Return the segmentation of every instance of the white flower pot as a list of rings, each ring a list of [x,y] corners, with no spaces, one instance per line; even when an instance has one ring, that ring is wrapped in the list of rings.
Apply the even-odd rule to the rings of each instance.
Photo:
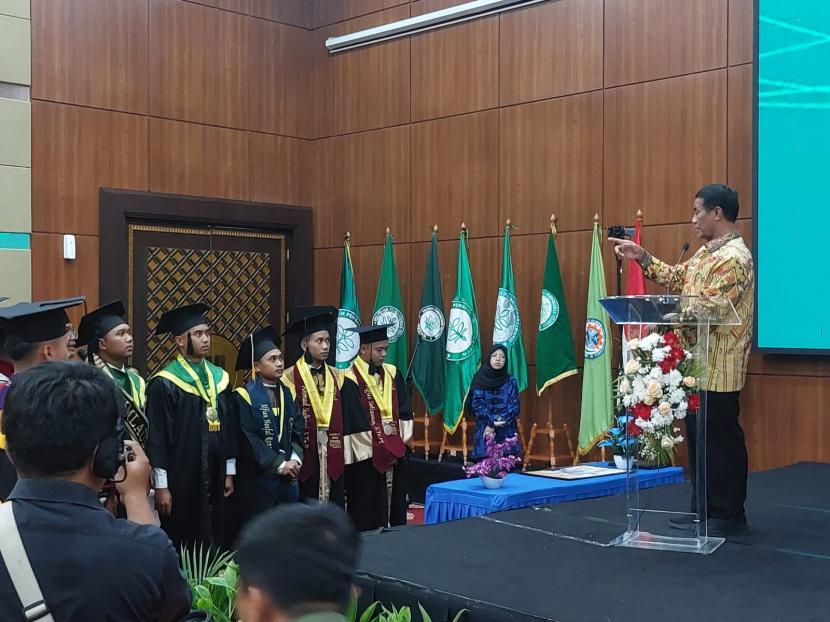
[[[617,469],[624,470],[631,470],[633,467],[634,459],[633,455],[627,458],[623,456],[619,455],[614,455],[614,462]]]
[[[503,484],[506,478],[493,478],[483,475],[479,475],[480,479],[485,488],[492,489],[499,489]]]

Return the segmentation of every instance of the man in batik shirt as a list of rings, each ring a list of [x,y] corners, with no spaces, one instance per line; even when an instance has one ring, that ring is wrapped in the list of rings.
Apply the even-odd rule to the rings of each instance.
[[[662,286],[689,296],[727,299],[732,303],[741,321],[741,325],[713,327],[709,344],[709,375],[701,383],[707,405],[707,478],[708,532],[710,536],[729,536],[749,533],[743,506],[746,498],[747,454],[744,435],[738,419],[740,411],[739,394],[744,385],[753,329],[754,291],[755,285],[752,255],[738,232],[736,222],[739,211],[738,193],[727,185],[713,184],[700,188],[694,201],[692,223],[695,233],[705,244],[687,261],[675,266],[662,262],[633,242],[611,238],[618,256],[636,260],[642,268],[646,277]],[[691,474],[695,472],[697,414],[689,413],[686,420]],[[694,516],[684,516],[669,522],[676,528],[694,528]],[[693,485],[692,509],[696,506],[694,495],[697,487]]]

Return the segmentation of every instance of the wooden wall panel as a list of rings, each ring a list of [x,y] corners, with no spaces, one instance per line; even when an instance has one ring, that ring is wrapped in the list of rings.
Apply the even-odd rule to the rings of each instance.
[[[92,309],[99,307],[98,293],[99,241],[98,236],[76,235],[76,259],[71,261],[63,260],[63,239],[61,234],[45,233],[33,233],[31,240],[32,262],[32,299],[38,300],[86,295],[87,308]],[[69,314],[76,327],[83,314],[82,310],[72,309]]]
[[[604,223],[629,222],[630,215],[640,208],[649,213],[648,222],[654,224],[687,222],[694,194],[703,184],[726,181],[726,70],[710,72],[614,89],[605,91]]]
[[[603,93],[591,93],[500,109],[500,220],[511,218],[523,233],[548,231],[550,212],[557,212],[560,231],[587,229],[591,227],[594,213],[601,212],[603,191],[602,167],[603,129]]]
[[[309,87],[307,103],[307,138],[318,138],[331,136],[335,134],[334,60],[329,54],[325,46],[326,39],[335,33],[331,28],[323,28],[308,33],[307,64]]]
[[[249,13],[249,0],[186,0],[186,1],[231,12],[242,13]]]
[[[150,29],[149,36],[151,53],[149,62],[150,88],[150,114],[155,116],[243,129],[248,129],[249,47],[249,17],[177,0],[150,0]]]
[[[603,0],[559,0],[503,13],[500,17],[500,104],[506,105],[602,88],[603,63]]]
[[[314,9],[312,0],[249,0],[249,13],[253,16],[305,28],[312,28],[314,24]]]
[[[311,205],[307,163],[312,144],[304,140],[268,134],[250,133],[250,197],[252,201],[298,205]]]
[[[314,304],[330,305],[338,307],[340,302],[339,297],[339,286],[342,258],[342,248],[327,248],[325,249],[315,249],[315,271],[314,275],[315,295]]]
[[[431,240],[433,225],[437,224],[445,237],[458,237],[462,222],[466,222],[473,237],[497,236],[501,228],[498,219],[498,112],[494,110],[412,125],[412,200],[411,215],[413,240]]]
[[[410,38],[404,38],[337,54],[328,60],[334,64],[334,84],[335,132],[342,134],[407,123],[410,119]],[[411,14],[407,5],[341,24],[334,30],[335,34],[341,34],[407,18]]]
[[[830,399],[830,382],[803,376],[750,376],[741,397],[741,423],[746,435],[751,469],[755,470],[779,467],[803,460],[830,462],[830,422],[827,418],[827,404]]]
[[[730,65],[754,62],[754,0],[729,0],[729,6],[728,60]]]
[[[98,189],[104,186],[142,190],[148,188],[148,123],[146,117],[53,103],[34,101],[32,105],[32,229],[38,232],[69,233],[98,235]]]
[[[73,2],[62,0],[34,0],[31,4],[32,46],[32,97],[36,98],[146,114],[148,105],[147,42],[148,13],[146,0],[77,0]]]
[[[410,190],[410,127],[404,126],[338,137],[334,142],[334,191],[335,203],[343,212],[346,226],[351,230],[353,245],[382,244],[387,226],[400,242],[409,242]]]
[[[727,0],[607,0],[605,4],[605,86],[608,87],[708,70],[725,66],[727,59]]]
[[[412,120],[416,121],[496,107],[498,103],[498,17],[490,17],[412,37]]]
[[[309,191],[310,203],[314,208],[315,248],[341,246],[346,226],[342,206],[335,201],[334,194],[334,174],[335,164],[334,139],[325,139],[317,141],[309,142],[310,150],[308,163],[307,182],[310,186]]]
[[[150,157],[150,191],[196,196],[215,197],[249,200],[249,133],[240,131],[151,118],[149,147]]]
[[[740,217],[750,217],[753,212],[753,128],[753,64],[729,67],[728,74],[727,144],[727,158],[728,184],[738,191],[741,209]]]
[[[407,4],[410,0],[302,0],[306,2],[313,2],[315,27],[327,25],[365,15],[400,5]],[[390,19],[389,21],[395,21],[395,19]]]
[[[250,128],[258,131],[297,137],[308,136],[308,115],[307,110],[309,75],[306,65],[308,34],[302,29],[263,20],[250,20],[250,109]]]

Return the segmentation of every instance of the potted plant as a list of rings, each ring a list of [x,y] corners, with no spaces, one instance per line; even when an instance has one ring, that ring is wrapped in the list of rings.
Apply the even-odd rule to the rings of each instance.
[[[504,484],[504,479],[521,461],[519,455],[519,443],[516,435],[506,439],[503,443],[496,443],[494,433],[485,435],[485,457],[473,465],[465,466],[464,470],[468,478],[478,475],[484,486],[491,489],[499,488]]]
[[[617,426],[606,429],[605,439],[598,443],[597,447],[608,447],[612,449],[615,466],[619,469],[624,470],[630,470],[633,464],[637,451],[637,447],[638,441],[636,436],[631,436],[626,434],[626,429],[629,423],[633,419],[628,415],[619,415],[616,419]]]

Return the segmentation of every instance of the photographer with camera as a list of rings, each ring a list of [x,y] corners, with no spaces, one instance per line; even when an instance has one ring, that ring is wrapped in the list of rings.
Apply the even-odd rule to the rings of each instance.
[[[69,362],[46,362],[16,375],[6,397],[3,422],[8,454],[20,478],[5,503],[0,506],[0,604],[0,622],[22,622],[28,619],[86,622],[92,620],[174,621],[184,618],[190,610],[191,592],[179,568],[178,557],[169,539],[156,525],[147,497],[150,480],[150,465],[139,444],[124,440],[124,404],[111,380],[96,368]],[[114,479],[129,519],[116,519],[102,507],[96,494],[107,479]]]

